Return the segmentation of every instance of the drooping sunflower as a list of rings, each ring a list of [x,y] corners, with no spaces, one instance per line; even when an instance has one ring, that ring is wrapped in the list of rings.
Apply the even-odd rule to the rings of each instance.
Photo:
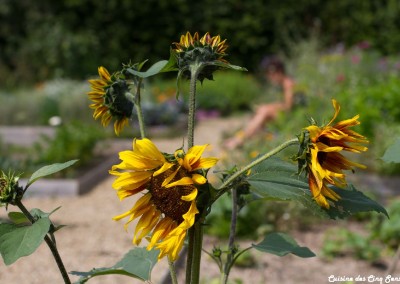
[[[194,224],[196,215],[199,212],[196,205],[196,200],[198,192],[196,185],[206,184],[207,180],[203,171],[210,168],[217,162],[217,158],[205,158],[201,157],[208,145],[194,146],[186,152],[178,150],[172,155],[163,155],[149,139],[138,139],[133,142],[133,151],[126,151],[120,152],[121,163],[112,167],[110,174],[118,176],[112,185],[121,200],[138,193],[144,193],[130,210],[112,219],[117,220],[129,217],[125,229],[132,220],[140,217],[135,229],[133,243],[138,245],[144,237],[150,234],[148,249],[156,248],[160,249],[159,259],[167,255],[172,261],[176,260],[181,249],[188,229]]]
[[[91,85],[91,90],[88,94],[89,98],[94,103],[88,106],[94,110],[93,116],[96,120],[101,117],[101,124],[105,127],[109,124],[112,119],[115,119],[114,126],[114,130],[117,135],[122,131],[123,127],[129,123],[129,119],[132,113],[133,104],[131,100],[127,99],[125,94],[129,92],[129,89],[125,81],[114,78],[105,67],[100,66],[98,69],[99,79],[88,80]]]
[[[203,64],[202,70],[198,75],[198,79],[202,82],[205,78],[211,80],[213,79],[213,72],[219,69],[219,66],[223,63],[228,66],[228,62],[223,58],[227,55],[225,52],[228,47],[226,40],[221,40],[220,35],[211,37],[208,31],[201,39],[197,31],[193,36],[188,31],[185,35],[181,35],[179,42],[172,43],[176,47],[172,50],[176,53],[179,69],[185,77],[190,78],[191,72],[190,66]]]
[[[314,198],[319,205],[328,209],[330,208],[329,200],[334,201],[338,201],[341,197],[327,185],[333,185],[339,187],[344,187],[347,185],[344,170],[354,170],[355,167],[360,168],[366,168],[364,165],[351,161],[341,154],[342,151],[357,153],[365,152],[368,148],[364,146],[368,141],[365,137],[349,128],[360,124],[359,120],[359,114],[353,117],[333,124],[340,111],[340,106],[336,100],[332,100],[333,105],[335,112],[332,119],[325,125],[320,127],[316,125],[311,125],[305,128],[309,132],[310,146],[307,156],[307,164],[308,178],[310,189]]]

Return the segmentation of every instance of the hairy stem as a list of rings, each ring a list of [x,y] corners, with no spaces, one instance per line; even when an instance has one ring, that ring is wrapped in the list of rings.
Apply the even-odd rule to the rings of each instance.
[[[189,110],[188,117],[188,133],[187,137],[188,141],[188,149],[190,149],[194,144],[194,129],[195,123],[196,101],[196,93],[197,73],[198,75],[196,68],[192,68],[191,73],[190,86],[189,101],[188,106]]]
[[[70,284],[71,282],[60,255],[55,244],[47,234],[44,239],[46,243],[50,249],[56,262],[62,276],[65,284]],[[33,225],[36,221],[34,218],[30,213],[25,207],[19,199],[17,202],[16,200],[16,205],[21,211],[30,221]]]

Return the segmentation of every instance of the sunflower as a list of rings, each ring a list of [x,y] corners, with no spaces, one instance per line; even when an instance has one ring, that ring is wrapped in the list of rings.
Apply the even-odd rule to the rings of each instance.
[[[319,205],[328,209],[330,205],[327,198],[333,201],[338,201],[341,197],[327,185],[333,185],[339,187],[345,187],[347,183],[345,177],[344,170],[354,170],[355,167],[360,168],[366,168],[364,165],[350,161],[341,154],[342,151],[357,153],[365,152],[368,148],[362,145],[369,142],[364,136],[348,128],[361,124],[358,120],[359,114],[352,118],[344,120],[332,125],[340,110],[340,106],[336,100],[332,100],[333,105],[335,112],[332,119],[324,126],[320,127],[315,125],[311,125],[305,128],[309,132],[310,146],[307,156],[307,162],[308,178],[310,189],[314,198]]]
[[[212,80],[213,78],[212,73],[217,70],[218,70],[221,63],[225,66],[229,64],[224,58],[227,54],[225,52],[228,47],[226,40],[221,40],[220,34],[212,37],[208,32],[201,38],[197,32],[192,36],[188,31],[185,35],[181,35],[179,42],[172,43],[175,47],[173,50],[177,56],[178,67],[184,76],[190,79],[191,73],[191,66],[203,65],[201,71],[198,75],[198,79],[202,82],[205,78]]]
[[[196,200],[198,192],[196,185],[206,184],[207,180],[203,171],[210,168],[217,162],[217,158],[203,158],[201,156],[208,145],[194,146],[186,153],[182,150],[178,150],[172,155],[163,155],[149,139],[142,139],[133,141],[133,151],[126,151],[120,152],[121,163],[112,167],[110,174],[118,176],[112,185],[121,200],[141,192],[144,193],[130,210],[112,219],[119,220],[129,216],[125,229],[131,221],[140,217],[135,229],[133,243],[138,245],[144,237],[150,234],[147,250],[154,248],[160,249],[159,259],[167,255],[172,261],[176,260],[181,249],[188,229],[193,226],[198,210],[196,204]]]
[[[101,122],[104,128],[108,125],[113,118],[115,119],[114,126],[114,131],[118,136],[124,126],[128,124],[132,111],[133,104],[125,95],[129,90],[125,81],[117,79],[110,75],[106,68],[102,67],[98,67],[99,79],[88,80],[91,85],[91,91],[88,93],[89,99],[94,102],[89,107],[95,110],[93,116],[96,120],[101,117]]]

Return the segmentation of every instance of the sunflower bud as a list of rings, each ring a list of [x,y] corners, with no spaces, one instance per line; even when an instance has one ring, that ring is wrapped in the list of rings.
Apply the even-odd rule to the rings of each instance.
[[[10,173],[7,175],[2,171],[1,170],[0,179],[0,206],[5,205],[12,204],[14,205],[16,201],[21,199],[23,195],[23,189],[18,185],[19,176],[12,173]]]

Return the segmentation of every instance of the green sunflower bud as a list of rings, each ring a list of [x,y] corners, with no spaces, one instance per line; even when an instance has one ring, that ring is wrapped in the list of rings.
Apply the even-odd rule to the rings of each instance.
[[[9,173],[8,175],[1,171],[0,178],[0,204],[1,206],[5,205],[6,206],[9,204],[15,205],[16,200],[21,200],[21,199],[23,195],[23,188],[18,185],[19,175],[15,175],[14,173]]]

